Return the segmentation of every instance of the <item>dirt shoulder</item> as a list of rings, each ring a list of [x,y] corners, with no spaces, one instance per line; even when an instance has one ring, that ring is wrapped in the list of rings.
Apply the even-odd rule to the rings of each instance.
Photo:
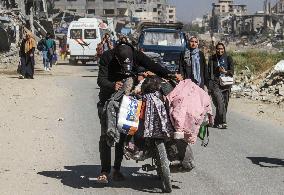
[[[0,106],[1,110],[0,117],[0,129],[1,133],[0,140],[1,149],[0,154],[1,158],[0,163],[0,181],[1,185],[0,194],[34,194],[33,191],[44,191],[49,189],[46,183],[55,183],[57,182],[39,175],[36,173],[43,170],[58,169],[64,166],[64,159],[68,159],[66,156],[68,147],[62,138],[60,139],[64,122],[59,120],[63,116],[64,108],[70,105],[66,103],[66,99],[73,93],[69,90],[60,86],[54,78],[61,74],[65,73],[62,67],[54,67],[54,70],[50,72],[43,72],[40,62],[35,71],[35,79],[19,79],[16,73],[16,67],[5,68],[6,71],[0,71]]]
[[[230,101],[229,110],[236,112],[245,116],[251,117],[255,119],[268,122],[284,127],[284,106],[282,105],[268,104],[243,98],[231,98]]]

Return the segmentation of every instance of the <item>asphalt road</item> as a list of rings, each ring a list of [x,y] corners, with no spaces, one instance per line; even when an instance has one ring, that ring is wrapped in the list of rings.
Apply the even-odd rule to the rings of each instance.
[[[49,134],[35,132],[33,139],[39,138],[42,152],[34,153],[29,156],[28,150],[37,150],[37,146],[25,148],[29,162],[23,160],[20,164],[17,155],[8,163],[7,159],[12,153],[4,153],[6,157],[0,159],[0,194],[95,194],[126,194],[157,194],[161,193],[159,181],[154,172],[146,173],[139,169],[143,163],[137,164],[133,161],[123,161],[123,170],[126,175],[126,181],[120,182],[112,182],[107,186],[96,183],[95,179],[100,171],[100,164],[98,148],[98,144],[100,133],[100,127],[96,107],[99,89],[96,83],[98,67],[94,65],[80,66],[71,66],[67,64],[62,64],[55,67],[51,75],[39,74],[40,70],[31,85],[39,85],[39,83],[47,83],[46,88],[51,93],[44,93],[44,99],[49,102],[49,111],[45,113],[47,121],[38,124],[37,129],[43,131],[49,129]],[[200,147],[200,142],[193,146],[197,168],[188,173],[172,174],[173,194],[222,194],[226,195],[253,194],[284,194],[284,129],[265,122],[242,116],[230,110],[228,116],[229,126],[227,130],[210,129],[210,142],[207,148]],[[54,141],[49,143],[48,138],[52,135]],[[26,126],[26,130],[33,127],[32,123]],[[1,168],[4,164],[11,167],[7,169]],[[0,125],[0,129],[4,131],[5,127]],[[51,97],[56,97],[54,101],[50,101]],[[21,148],[21,143],[16,146]],[[36,96],[42,96],[38,92]],[[33,102],[32,97],[29,101]],[[62,94],[57,96],[53,94]],[[20,137],[17,141],[21,141]]]

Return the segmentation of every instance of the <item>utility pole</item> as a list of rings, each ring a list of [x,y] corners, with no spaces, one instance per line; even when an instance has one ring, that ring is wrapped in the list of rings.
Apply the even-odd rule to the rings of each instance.
[[[46,0],[42,0],[43,8],[43,10],[47,19],[48,19],[48,15],[47,4]]]
[[[35,33],[35,31],[33,23],[33,15],[34,9],[32,6],[30,9],[30,25],[31,31],[34,35]]]

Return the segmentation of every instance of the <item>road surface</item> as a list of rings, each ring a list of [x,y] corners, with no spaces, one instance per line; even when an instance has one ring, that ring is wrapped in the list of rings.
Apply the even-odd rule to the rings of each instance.
[[[0,194],[59,194],[74,195],[83,194],[102,195],[123,194],[127,195],[144,194],[157,194],[161,193],[159,181],[154,173],[146,173],[140,170],[142,163],[123,160],[123,170],[126,175],[127,180],[122,182],[111,182],[108,186],[97,184],[95,180],[100,171],[100,164],[98,148],[98,144],[100,133],[100,127],[96,107],[99,89],[96,83],[98,70],[97,66],[91,64],[84,66],[73,66],[63,63],[54,67],[51,72],[45,72],[40,68],[36,68],[35,80],[20,80],[13,74],[0,76],[0,104],[1,108],[0,119]],[[284,128],[264,120],[260,121],[248,116],[230,110],[228,116],[229,130],[210,129],[210,142],[207,148],[200,147],[200,142],[193,146],[197,167],[189,173],[172,174],[173,194],[222,194],[226,195],[278,194],[284,194]]]

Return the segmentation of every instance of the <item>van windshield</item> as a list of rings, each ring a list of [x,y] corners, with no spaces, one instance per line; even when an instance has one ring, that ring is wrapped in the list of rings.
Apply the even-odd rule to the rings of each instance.
[[[144,37],[144,45],[153,45],[170,46],[182,46],[182,41],[180,36],[179,33],[165,32],[145,32]]]
[[[97,37],[96,33],[96,29],[85,29],[84,31],[84,35],[85,39],[96,39]]]
[[[71,29],[70,32],[70,38],[73,39],[82,39],[82,30],[80,29]]]

